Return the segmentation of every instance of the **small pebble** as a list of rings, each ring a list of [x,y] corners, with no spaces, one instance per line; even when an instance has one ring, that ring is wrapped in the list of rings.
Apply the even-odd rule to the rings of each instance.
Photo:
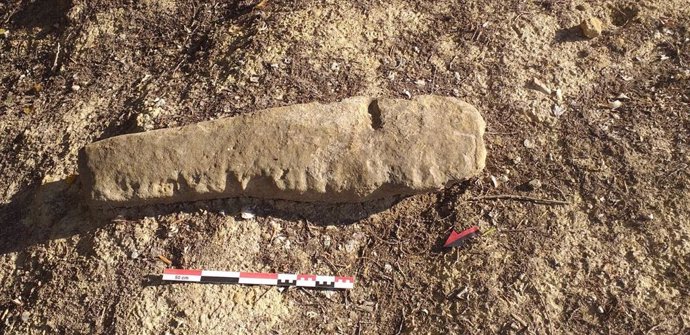
[[[255,218],[255,214],[248,208],[243,208],[241,214],[241,218],[246,220],[250,220]]]
[[[80,85],[75,85],[77,84],[71,86],[72,91],[79,91],[81,89]]]
[[[497,188],[499,184],[498,185],[498,181],[496,177],[492,175],[491,177],[490,175],[490,178],[495,189],[496,188]]]
[[[534,179],[530,181],[529,181],[528,185],[531,190],[536,190],[542,187],[542,184],[540,180],[538,179]]]
[[[419,80],[415,81],[415,84],[420,87],[422,87],[426,85],[426,81],[424,80]]]
[[[130,257],[133,259],[135,259],[139,257],[139,255],[138,251],[135,250],[131,252]]]
[[[391,265],[387,263],[384,266],[384,270],[386,273],[390,273],[394,270],[393,269],[392,265]]]
[[[523,144],[526,148],[531,149],[535,147],[535,146],[534,142],[530,139],[525,139],[523,142]]]
[[[556,89],[554,92],[556,99],[559,103],[563,101],[563,94],[561,89]]]
[[[21,320],[24,322],[28,322],[29,319],[31,314],[29,313],[31,312],[25,311],[21,314]]]
[[[602,22],[597,18],[593,17],[589,17],[581,22],[580,27],[584,36],[590,39],[595,38],[601,35],[602,31]]]
[[[619,108],[623,105],[621,101],[619,100],[615,100],[609,103],[609,105],[610,109],[614,110]]]

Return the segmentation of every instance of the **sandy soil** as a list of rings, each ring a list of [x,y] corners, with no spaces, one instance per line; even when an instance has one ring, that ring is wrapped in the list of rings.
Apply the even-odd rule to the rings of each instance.
[[[358,334],[525,333],[690,334],[690,7],[685,0],[654,1],[582,0],[473,1],[279,0],[208,1],[156,0],[131,1],[11,0],[0,3],[0,280],[0,333],[215,334],[235,333],[292,334],[300,332]],[[173,126],[313,100],[329,102],[356,95],[404,97],[430,93],[457,96],[477,106],[487,121],[488,165],[484,175],[439,193],[353,205],[330,206],[250,199],[233,199],[181,205],[94,211],[81,203],[79,178],[75,174],[76,155],[85,144],[110,136]],[[158,255],[169,257],[177,267],[235,270],[328,273],[357,276],[357,287],[349,293],[234,286],[162,284],[158,276],[165,266]],[[449,250],[439,248],[449,231],[475,225],[494,234],[483,235],[466,248]],[[578,24],[590,16],[602,20],[603,34],[592,39],[583,37]],[[480,197],[505,194],[565,201],[565,205]],[[242,221],[240,209],[252,208],[259,216]],[[526,185],[536,178],[543,184],[537,189]]]

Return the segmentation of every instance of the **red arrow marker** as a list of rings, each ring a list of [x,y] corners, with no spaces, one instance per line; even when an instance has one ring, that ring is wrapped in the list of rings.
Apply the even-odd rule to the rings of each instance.
[[[475,235],[479,232],[479,228],[477,226],[473,226],[459,233],[453,230],[447,239],[444,245],[446,248],[450,247],[454,247],[462,245],[465,241]]]

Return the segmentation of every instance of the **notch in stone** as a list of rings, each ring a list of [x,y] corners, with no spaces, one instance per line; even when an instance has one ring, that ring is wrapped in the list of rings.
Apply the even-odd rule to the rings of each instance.
[[[381,111],[378,104],[378,100],[374,99],[369,103],[368,108],[368,113],[370,114],[371,122],[371,126],[374,130],[378,130],[382,128],[383,126],[383,122],[381,116]]]

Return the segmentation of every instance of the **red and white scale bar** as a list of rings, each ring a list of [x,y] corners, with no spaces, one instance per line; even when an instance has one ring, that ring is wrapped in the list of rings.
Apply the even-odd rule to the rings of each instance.
[[[332,289],[352,289],[354,285],[354,277],[336,276],[323,276],[307,274],[260,273],[244,272],[213,271],[205,270],[170,269],[165,269],[162,278],[165,281],[198,282],[201,283],[222,283],[235,284],[258,285],[269,285],[286,287],[291,286]]]

